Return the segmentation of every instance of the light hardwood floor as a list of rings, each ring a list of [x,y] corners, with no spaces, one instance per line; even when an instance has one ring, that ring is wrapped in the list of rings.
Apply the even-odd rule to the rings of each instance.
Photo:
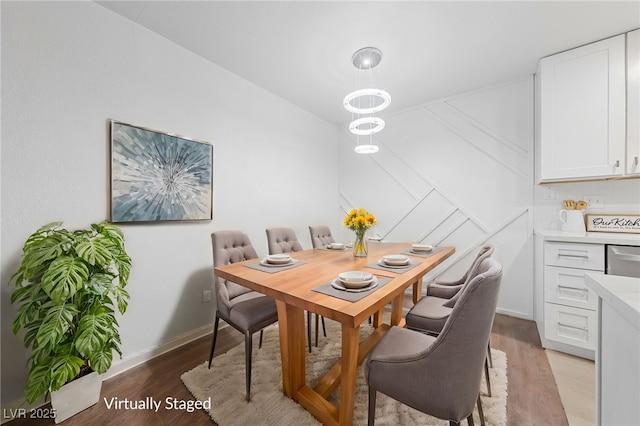
[[[593,361],[563,353],[547,349],[546,352],[567,417],[568,423],[572,426],[593,426],[595,423],[595,364]]]
[[[527,426],[551,425],[556,426],[568,425],[567,420],[545,351],[541,346],[536,326],[533,322],[497,314],[494,324],[491,339],[491,346],[506,353],[508,361],[508,386],[507,419],[508,425]],[[138,400],[150,397],[163,402],[167,397],[188,400],[193,398],[180,379],[180,375],[205,361],[208,357],[212,337],[208,336],[190,343],[129,370],[103,383],[101,398],[112,398]],[[97,404],[65,421],[63,426],[108,425],[211,425],[212,421],[204,411],[198,410],[191,413],[177,410],[167,411],[161,409],[157,414],[151,410],[109,410],[102,399]],[[215,353],[222,353],[243,342],[243,335],[229,327],[220,331]],[[33,425],[51,425],[55,423],[50,419],[17,419],[9,423],[10,426]]]

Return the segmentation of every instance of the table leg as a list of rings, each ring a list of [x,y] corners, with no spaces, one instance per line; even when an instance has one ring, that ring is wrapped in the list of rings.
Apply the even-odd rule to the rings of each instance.
[[[418,302],[422,296],[422,280],[423,276],[419,276],[415,282],[414,281],[413,288],[412,299],[414,304]]]
[[[402,311],[404,299],[404,295],[400,295],[392,300],[392,308],[390,320],[390,325],[399,325],[402,318]]]
[[[360,326],[359,325],[354,328],[349,327],[343,324],[342,327],[342,347],[341,370],[339,420],[339,425],[351,425],[353,421],[353,414],[355,398],[356,371],[358,363],[359,333]]]
[[[280,340],[283,387],[284,394],[288,397],[297,400],[297,393],[305,384],[305,341],[304,310],[277,300],[278,322]]]

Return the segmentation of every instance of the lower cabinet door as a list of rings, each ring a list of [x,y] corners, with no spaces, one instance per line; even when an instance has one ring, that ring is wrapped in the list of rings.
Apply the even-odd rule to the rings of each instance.
[[[570,268],[566,268],[551,266],[545,266],[544,271],[544,286],[545,302],[567,305],[580,308],[596,310],[598,305],[598,296],[585,285],[585,273],[602,274],[602,272]]]
[[[550,303],[545,303],[545,336],[547,339],[587,349],[596,350],[597,328],[597,311]]]

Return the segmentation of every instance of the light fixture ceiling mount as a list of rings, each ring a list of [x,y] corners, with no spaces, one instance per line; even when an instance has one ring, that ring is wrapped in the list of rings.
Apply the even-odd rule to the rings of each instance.
[[[355,67],[359,69],[368,69],[373,68],[379,64],[382,58],[382,52],[378,49],[374,47],[365,47],[355,52],[352,57],[352,62]]]

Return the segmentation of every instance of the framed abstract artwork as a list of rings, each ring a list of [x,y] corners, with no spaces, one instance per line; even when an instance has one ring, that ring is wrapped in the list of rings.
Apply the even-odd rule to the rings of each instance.
[[[212,220],[213,212],[213,146],[208,143],[111,120],[111,203],[110,207],[111,223],[171,221],[189,221]]]

